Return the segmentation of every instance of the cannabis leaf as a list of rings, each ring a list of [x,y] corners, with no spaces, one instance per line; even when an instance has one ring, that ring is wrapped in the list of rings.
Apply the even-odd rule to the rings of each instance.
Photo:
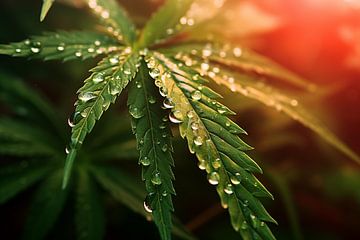
[[[171,211],[173,211],[173,205],[171,199],[171,194],[176,194],[171,181],[174,177],[170,167],[174,165],[171,154],[172,150],[171,139],[171,134],[168,124],[167,113],[161,109],[157,103],[159,102],[158,93],[152,82],[145,64],[143,63],[135,83],[133,82],[129,92],[128,103],[130,113],[134,119],[133,122],[133,127],[137,140],[140,153],[140,158],[139,162],[143,167],[143,172],[142,177],[145,182],[148,194],[144,204],[148,212],[153,212],[154,220],[160,231],[161,239],[170,239],[171,227]]]
[[[27,57],[36,59],[53,60],[59,60],[68,61],[68,60],[93,58],[99,55],[108,53],[123,49],[116,40],[102,34],[94,32],[71,32],[59,31],[55,33],[46,33],[41,36],[36,36],[17,43],[13,43],[9,45],[0,45],[0,54],[10,55],[16,57]]]
[[[73,162],[75,158],[77,150],[83,142],[86,136],[93,128],[96,122],[109,107],[111,103],[114,103],[117,97],[135,75],[137,71],[139,56],[131,52],[131,49],[126,48],[123,53],[111,55],[102,60],[96,68],[92,69],[93,74],[85,81],[85,85],[77,91],[79,93],[75,111],[68,124],[72,127],[71,143],[66,162],[63,187],[66,187],[70,174]]]
[[[187,139],[190,151],[196,154],[199,161],[199,168],[207,171],[209,183],[217,186],[217,190],[224,207],[229,209],[232,222],[234,229],[240,232],[244,239],[252,239],[260,236],[264,239],[275,239],[264,221],[275,222],[255,197],[273,197],[251,173],[261,172],[259,166],[243,152],[251,148],[236,135],[245,132],[225,115],[234,113],[214,99],[219,96],[202,85],[205,81],[198,75],[195,75],[195,81],[187,72],[183,70],[163,55],[156,52],[147,59],[148,67],[155,71],[156,84],[171,103],[170,104],[172,111],[170,119],[174,123],[179,123],[180,132],[181,136]]]
[[[215,185],[223,206],[229,210],[232,226],[245,239],[275,239],[266,223],[275,221],[264,208],[258,198],[273,197],[254,175],[263,171],[245,152],[251,149],[238,135],[246,132],[228,117],[235,113],[219,102],[220,95],[205,85],[211,80],[243,95],[282,111],[312,129],[330,143],[360,163],[359,157],[313,118],[300,105],[299,101],[265,85],[259,77],[283,82],[301,89],[314,91],[314,86],[270,60],[249,50],[219,43],[193,41],[184,34],[180,38],[175,37],[196,25],[196,18],[190,10],[200,6],[202,1],[190,0],[167,0],[139,32],[123,8],[113,0],[86,0],[89,9],[99,20],[103,32],[66,32],[48,33],[20,42],[0,46],[0,54],[23,57],[60,60],[83,59],[105,55],[79,90],[74,113],[68,122],[72,130],[64,169],[63,188],[69,185],[74,159],[78,157],[78,163],[74,169],[77,180],[77,207],[86,202],[94,211],[90,212],[85,209],[77,209],[77,217],[81,223],[78,227],[78,237],[86,239],[90,235],[100,239],[103,234],[103,216],[93,181],[97,182],[116,199],[137,213],[153,218],[162,239],[171,239],[171,229],[187,238],[186,231],[171,216],[173,210],[172,197],[175,193],[172,182],[174,178],[170,127],[166,115],[170,112],[169,118],[172,123],[179,124],[180,135],[187,140],[189,151],[197,155],[200,169],[206,170],[210,184]],[[0,120],[0,141],[4,147],[0,147],[0,153],[12,155],[43,155],[58,161],[62,159],[58,151],[59,141],[37,129],[27,130],[23,122],[8,123]],[[111,120],[109,130],[103,129],[96,134],[97,142],[89,142],[90,148],[81,149],[86,137],[93,129],[96,123],[123,91],[129,84],[128,105],[139,154],[134,153],[134,143],[122,134],[113,134],[118,130],[115,123],[122,120]],[[142,178],[145,183],[146,194],[121,170],[95,163],[99,159],[112,159],[118,157],[139,157],[139,162],[142,166]],[[26,187],[12,178],[1,187],[0,198],[5,201]],[[54,169],[24,173],[33,183],[43,178],[48,172],[54,179],[59,170],[56,163]],[[51,127],[58,126],[49,108],[41,112],[39,101],[34,98],[30,103],[35,110],[45,115]],[[25,99],[32,96],[18,93],[21,99],[17,102],[3,93],[5,101],[27,106]],[[56,205],[49,218],[54,219],[61,204],[50,199],[48,203]],[[45,16],[53,1],[44,1],[41,19]],[[25,144],[32,144],[33,150],[25,150]],[[40,233],[43,237],[50,224]],[[41,218],[33,223],[41,223]],[[156,94],[159,87],[160,97]]]

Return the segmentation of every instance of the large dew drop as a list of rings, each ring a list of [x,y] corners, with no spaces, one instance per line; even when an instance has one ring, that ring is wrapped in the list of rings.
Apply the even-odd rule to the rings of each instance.
[[[150,164],[150,159],[146,156],[140,159],[140,163],[144,166],[149,166]]]
[[[219,183],[220,177],[219,173],[215,172],[211,172],[208,176],[208,180],[211,185],[217,185]]]
[[[82,101],[82,102],[86,102],[91,100],[97,97],[96,96],[94,93],[90,92],[83,92],[85,93],[80,93],[78,97],[78,99]]]
[[[224,192],[229,195],[233,194],[233,188],[232,184],[226,184],[228,185],[224,188]]]
[[[237,185],[241,183],[241,178],[240,173],[236,173],[236,174],[231,176],[230,179],[231,183],[235,185]]]
[[[172,112],[169,114],[169,118],[172,123],[181,123],[182,121],[182,115],[180,111],[176,110],[177,111]]]

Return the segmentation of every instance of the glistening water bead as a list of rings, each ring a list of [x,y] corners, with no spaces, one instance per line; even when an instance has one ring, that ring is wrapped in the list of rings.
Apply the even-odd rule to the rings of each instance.
[[[151,177],[151,181],[154,185],[158,185],[162,184],[162,180],[159,172],[155,171],[153,174],[152,179]]]
[[[219,183],[220,177],[219,173],[215,172],[211,172],[208,176],[208,180],[211,185],[217,185]]]

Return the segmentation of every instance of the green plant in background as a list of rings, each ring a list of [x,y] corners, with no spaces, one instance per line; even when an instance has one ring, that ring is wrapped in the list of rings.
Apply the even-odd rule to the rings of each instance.
[[[59,113],[54,111],[55,107],[20,81],[10,76],[0,74],[0,99],[16,116],[9,118],[4,117],[0,118],[0,155],[9,158],[22,160],[7,165],[0,170],[0,203],[2,204],[33,185],[40,182],[34,195],[23,233],[23,239],[43,239],[53,227],[64,207],[71,192],[75,193],[74,202],[77,239],[99,239],[103,238],[105,225],[103,204],[99,196],[101,195],[98,186],[100,186],[117,200],[129,208],[147,218],[152,217],[143,210],[143,199],[146,194],[138,183],[124,171],[115,169],[108,160],[115,159],[136,159],[138,155],[135,141],[133,141],[131,132],[127,127],[128,123],[126,118],[120,123],[114,124],[114,118],[111,113],[101,128],[95,130],[96,138],[90,138],[85,147],[83,152],[80,152],[75,170],[76,179],[66,191],[61,188],[63,176],[63,161],[65,157],[64,146],[66,142],[66,130],[61,123]],[[177,221],[173,233],[187,239],[192,238]]]
[[[330,143],[359,163],[358,156],[349,149],[306,111],[297,100],[270,86],[258,78],[276,78],[297,87],[312,91],[312,85],[267,59],[247,49],[213,41],[200,41],[175,37],[201,23],[190,14],[192,7],[202,1],[192,0],[169,0],[154,14],[141,31],[136,31],[136,27],[127,16],[122,8],[113,0],[88,0],[88,5],[103,27],[101,32],[65,32],[47,33],[21,42],[8,45],[0,45],[0,53],[20,57],[67,60],[82,59],[104,55],[103,59],[91,70],[92,74],[78,91],[78,98],[73,116],[69,120],[69,124],[72,128],[71,140],[67,151],[66,164],[63,174],[60,167],[62,155],[57,152],[57,170],[43,187],[53,188],[64,175],[63,182],[64,191],[60,194],[65,196],[75,158],[78,158],[76,166],[80,197],[80,201],[97,201],[92,198],[93,185],[88,175],[90,171],[99,182],[111,191],[115,188],[113,195],[134,210],[146,214],[151,214],[159,230],[162,239],[170,239],[172,224],[171,217],[173,209],[172,198],[175,192],[172,182],[174,176],[172,172],[173,162],[170,123],[178,124],[181,136],[187,140],[190,152],[196,154],[199,161],[199,168],[206,171],[209,183],[216,186],[223,207],[229,210],[232,226],[245,239],[275,239],[266,223],[275,221],[260,203],[259,198],[272,196],[253,174],[261,173],[261,169],[245,152],[252,148],[241,140],[238,135],[246,132],[228,117],[235,113],[218,101],[222,97],[206,85],[211,81],[223,85],[233,91],[256,100],[288,115],[312,129]],[[127,186],[122,173],[92,165],[84,156],[101,156],[110,152],[122,152],[121,148],[114,150],[114,142],[104,142],[102,151],[92,148],[80,150],[86,137],[94,128],[95,124],[126,87],[128,88],[128,104],[129,112],[132,117],[132,128],[137,140],[137,147],[140,153],[139,162],[142,166],[142,176],[147,193],[144,203],[147,213],[139,209]],[[30,151],[26,146],[33,143],[35,147],[30,150],[36,152],[38,146],[41,154],[51,150],[45,130],[44,135],[28,140],[21,144],[21,138],[14,142],[12,154]],[[31,179],[37,180],[48,171],[41,172],[43,165],[31,172]],[[47,118],[57,119],[51,116],[51,107],[37,106],[38,110],[42,110]],[[53,1],[45,1],[41,18],[44,18]],[[85,220],[84,227],[95,231],[100,224],[93,222],[87,224]],[[97,216],[85,217],[89,214],[97,214],[99,211],[87,211],[80,216],[100,221]],[[97,145],[103,131],[99,130],[93,143]],[[2,193],[7,199],[18,191],[11,193],[12,185],[8,185],[10,194]],[[57,207],[49,206],[54,211],[62,208],[60,201]],[[41,133],[30,133],[31,138]],[[130,187],[134,191],[138,191],[137,187]],[[122,135],[117,141],[124,141]],[[40,190],[39,198],[43,197]],[[18,187],[19,191],[25,187]],[[7,147],[3,151],[11,149]]]

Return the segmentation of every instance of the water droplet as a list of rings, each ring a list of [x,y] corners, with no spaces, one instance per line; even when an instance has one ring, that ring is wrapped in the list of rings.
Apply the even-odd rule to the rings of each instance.
[[[139,81],[136,85],[136,86],[138,89],[142,88],[142,85]]]
[[[131,75],[131,70],[130,69],[126,69],[122,72],[124,72],[124,74],[129,75]]]
[[[92,79],[94,83],[98,83],[103,81],[104,79],[103,73],[97,73],[93,75]]]
[[[21,53],[22,50],[20,48],[16,48],[18,49],[15,49],[16,54],[17,53]]]
[[[193,75],[192,79],[195,81],[199,80],[200,76],[199,74],[194,74],[196,75]]]
[[[188,111],[187,113],[187,117],[191,119],[191,117],[192,119],[195,115],[194,111],[190,110],[192,111]]]
[[[121,91],[121,87],[119,86],[112,86],[110,92],[110,94],[114,96],[120,93]]]
[[[198,146],[201,146],[203,143],[203,138],[201,136],[197,136],[194,140],[194,144]]]
[[[199,129],[199,123],[195,122],[194,121],[191,125],[192,130],[194,130],[195,131]]]
[[[225,51],[221,51],[220,50],[219,55],[221,58],[225,58],[227,55]]]
[[[65,149],[65,153],[67,154],[71,153],[70,152],[68,145]]]
[[[236,174],[231,176],[230,179],[230,180],[232,183],[232,184],[236,185],[240,184],[241,180],[240,173],[236,173]]]
[[[89,49],[88,47],[87,51],[90,53],[94,53],[95,51],[95,49],[90,47]]]
[[[154,172],[152,176],[151,181],[154,185],[158,185],[162,184],[162,182],[160,174],[158,171],[154,171]]]
[[[144,166],[149,166],[150,164],[150,159],[146,156],[140,159],[140,163]]]
[[[212,163],[212,166],[216,169],[220,168],[221,166],[221,162],[220,158],[216,158]]]
[[[206,168],[206,162],[204,160],[200,160],[198,164],[199,169],[201,170],[205,170]]]
[[[168,145],[166,144],[164,144],[161,149],[164,153],[165,152],[168,150]]]
[[[160,87],[159,90],[159,92],[162,97],[166,97],[167,96],[167,92],[166,88],[162,87]]]
[[[186,17],[182,17],[181,19],[180,17],[180,24],[184,25],[187,24],[187,18]]]
[[[141,118],[143,115],[143,110],[142,112],[139,108],[132,106],[130,106],[129,109],[129,113],[135,118]]]
[[[67,122],[68,124],[71,128],[75,127],[76,123],[75,125],[74,120],[73,118],[68,118]]]
[[[201,99],[202,97],[202,93],[199,91],[198,90],[194,91],[191,95],[192,99],[197,101]]]
[[[216,110],[221,114],[227,113],[225,112],[227,111],[223,108],[220,108]]]
[[[40,48],[35,47],[31,47],[31,49],[30,49],[32,53],[39,53],[40,52]]]
[[[249,205],[249,201],[247,200],[246,199],[243,203],[243,206],[246,207]]]
[[[113,64],[117,64],[119,62],[119,58],[117,57],[113,57],[109,59],[110,63]]]
[[[165,197],[168,195],[167,191],[165,190],[162,192],[162,196]]]
[[[212,52],[211,49],[207,48],[206,48],[202,50],[202,53],[203,57],[207,57],[211,56]]]
[[[96,95],[94,93],[90,92],[83,92],[78,95],[78,99],[82,101],[82,102],[86,102],[95,98],[96,98]]]
[[[208,63],[201,63],[201,69],[202,71],[207,72],[208,71],[210,67]]]
[[[148,98],[148,102],[151,104],[155,104],[156,102],[156,98],[153,96],[149,96]]]
[[[228,185],[224,188],[224,192],[229,195],[233,194],[233,188],[232,184],[228,183],[230,184],[226,184]]]
[[[170,28],[166,30],[166,32],[169,36],[170,35],[174,33],[174,29],[173,29]]]
[[[146,211],[146,212],[151,213],[152,213],[153,210],[152,209],[150,205],[151,200],[153,193],[152,195],[151,193],[147,195],[145,199],[143,204],[144,208]]]
[[[293,107],[299,106],[298,105],[298,101],[296,99],[292,99],[290,103]]]
[[[24,41],[25,46],[26,45],[30,45],[31,41],[28,39]]]
[[[94,42],[95,46],[100,46],[101,44],[102,43],[98,40],[97,40]]]
[[[76,58],[77,57],[81,57],[82,56],[82,52],[78,51],[76,52],[75,53]]]
[[[261,221],[260,224],[261,227],[264,227],[265,226],[265,222]]]
[[[180,116],[181,112],[179,111],[173,111],[175,112],[171,112],[169,115],[169,120],[173,123],[180,123],[182,122],[182,118],[179,118],[175,116]]]
[[[90,111],[90,108],[87,108],[83,110],[80,114],[82,117],[86,118],[88,115]]]
[[[157,78],[160,74],[160,70],[156,68],[154,68],[149,72],[150,76],[154,79]]]
[[[165,98],[163,102],[163,105],[166,109],[170,109],[174,107],[174,104],[167,98]]]
[[[241,225],[241,229],[245,230],[246,229],[248,228],[247,222],[245,221],[243,221]]]
[[[220,179],[220,175],[216,172],[211,172],[208,176],[208,180],[211,185],[216,185],[218,184]]]
[[[57,48],[58,51],[61,52],[65,50],[65,45],[66,44],[62,43],[58,45]]]
[[[109,12],[105,10],[101,12],[101,17],[105,19],[108,19],[110,16]]]
[[[154,58],[152,57],[148,60],[147,65],[150,69],[151,69],[155,68],[156,64],[156,62]]]
[[[242,55],[242,51],[241,48],[236,47],[236,48],[233,49],[233,53],[235,57],[240,57]]]

